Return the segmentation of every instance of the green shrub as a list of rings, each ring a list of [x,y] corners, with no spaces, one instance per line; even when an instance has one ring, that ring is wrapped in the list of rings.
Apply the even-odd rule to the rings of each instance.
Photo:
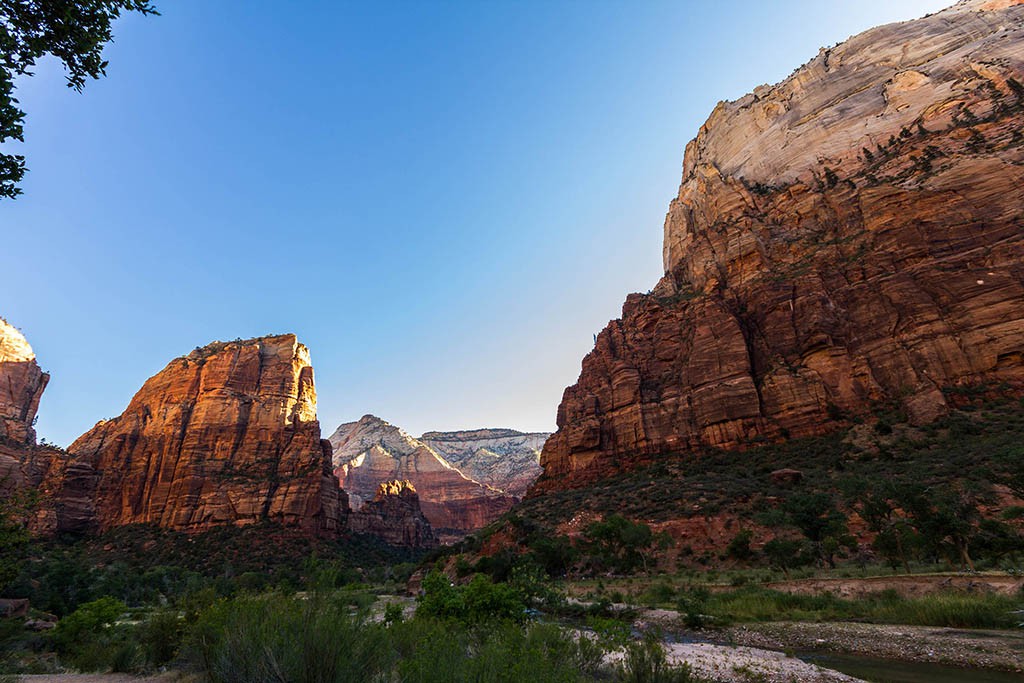
[[[483,621],[502,620],[521,621],[525,619],[527,605],[522,594],[510,585],[501,583],[492,583],[484,574],[478,574],[465,586],[453,585],[443,573],[433,571],[424,578],[422,585],[423,593],[416,613],[421,616],[448,618],[467,623],[478,623]]]
[[[752,531],[744,529],[738,532],[730,542],[726,549],[726,555],[738,561],[745,562],[753,558],[754,554],[750,544],[753,536]]]
[[[292,683],[339,683],[375,680],[388,666],[388,649],[384,647],[383,628],[366,622],[361,616],[352,614],[343,601],[315,594],[304,600],[272,594],[216,603],[201,616],[190,638],[188,657],[201,666],[213,683],[249,683],[253,681],[282,680]]]
[[[670,603],[676,597],[676,591],[675,587],[665,580],[660,580],[650,585],[639,597],[641,603],[651,606],[657,606]]]
[[[138,629],[137,638],[142,648],[143,655],[148,663],[155,666],[163,666],[172,660],[178,652],[184,633],[185,622],[179,614],[175,611],[163,609],[154,611]]]
[[[378,683],[401,680],[405,683],[450,683],[457,680],[490,683],[533,680],[554,683],[583,683],[599,670],[605,650],[596,639],[575,639],[554,624],[521,624],[508,620],[475,625],[467,622],[421,616],[387,625],[368,622],[338,601],[318,594],[306,600],[274,595],[217,602],[202,615],[186,649],[187,657],[215,683],[239,683],[257,681],[287,681],[291,683],[343,683],[351,681]]]
[[[65,652],[71,651],[85,641],[99,637],[110,630],[118,619],[125,613],[127,608],[123,602],[107,596],[94,601],[82,604],[74,612],[59,620],[56,627],[53,631],[52,638],[58,649]]]
[[[669,664],[659,634],[650,632],[645,634],[643,640],[630,642],[625,648],[625,656],[619,671],[619,680],[623,683],[689,683],[694,680],[689,665],[685,663],[674,666]]]

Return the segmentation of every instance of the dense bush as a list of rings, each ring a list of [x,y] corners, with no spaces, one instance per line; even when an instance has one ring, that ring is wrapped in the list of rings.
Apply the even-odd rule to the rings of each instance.
[[[470,623],[497,620],[520,622],[525,619],[527,606],[525,596],[507,583],[494,583],[485,575],[477,573],[467,585],[455,585],[442,573],[435,571],[425,577],[422,584],[422,594],[417,611],[418,615],[459,620]]]
[[[443,620],[421,614],[409,621],[372,622],[327,594],[315,594],[306,599],[278,595],[248,596],[218,602],[201,617],[187,647],[187,657],[216,683],[239,683],[255,681],[287,681],[291,683],[380,682],[400,680],[404,683],[423,683],[543,681],[553,683],[572,683],[610,679],[602,662],[605,650],[595,637],[575,639],[555,625],[492,620],[483,625],[446,616]],[[663,653],[660,665],[653,650],[645,660],[638,655],[626,656],[632,671],[666,670]],[[465,594],[488,593],[486,578],[480,577]],[[628,678],[636,681],[688,680],[676,678]],[[446,591],[432,590],[431,594],[450,596]]]
[[[318,596],[306,600],[274,594],[218,602],[201,616],[189,640],[188,656],[204,669],[214,683],[245,683],[276,680],[294,683],[315,683],[373,681],[389,667],[383,629],[370,626],[360,617],[354,617],[342,600]]]

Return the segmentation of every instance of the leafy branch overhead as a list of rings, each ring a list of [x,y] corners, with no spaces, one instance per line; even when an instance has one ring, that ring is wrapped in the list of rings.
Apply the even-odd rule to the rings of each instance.
[[[107,63],[103,58],[103,47],[112,40],[112,23],[124,12],[159,14],[149,0],[0,0],[0,119],[0,144],[13,140],[24,142],[24,113],[14,95],[17,76],[32,76],[32,69],[40,58],[50,55],[58,59],[65,68],[68,86],[80,92],[88,79],[98,79],[105,74]],[[14,198],[21,193],[20,184],[26,171],[24,155],[0,153],[0,198]]]

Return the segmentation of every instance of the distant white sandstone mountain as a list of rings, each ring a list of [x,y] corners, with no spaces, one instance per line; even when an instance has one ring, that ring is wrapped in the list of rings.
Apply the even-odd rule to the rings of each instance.
[[[433,431],[423,434],[420,439],[470,478],[520,498],[524,496],[529,487],[542,471],[539,462],[541,450],[550,433],[545,432],[525,433],[509,429],[480,429],[473,430],[446,432]]]
[[[397,479],[410,481],[418,493],[423,512],[442,541],[449,542],[486,525],[511,507],[540,472],[537,462],[544,435],[529,435],[507,430],[479,430],[471,432],[430,433],[431,443],[413,437],[400,428],[372,415],[366,415],[359,420],[341,425],[329,438],[332,447],[334,469],[355,510],[372,499],[381,483]],[[459,465],[451,462],[445,454],[458,461]]]

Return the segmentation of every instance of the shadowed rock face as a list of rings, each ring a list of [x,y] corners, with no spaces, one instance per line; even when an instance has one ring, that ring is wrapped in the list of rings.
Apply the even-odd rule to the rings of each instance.
[[[121,416],[98,424],[68,447],[71,455],[50,487],[57,504],[56,528],[63,530],[100,531],[124,524],[149,523],[190,533],[225,524],[243,525],[266,520],[299,527],[311,533],[335,532],[343,527],[348,504],[330,470],[330,446],[320,439],[313,374],[308,351],[292,334],[226,343],[214,343],[175,360],[144,384]]]
[[[454,432],[428,432],[419,438],[468,477],[516,497],[522,497],[540,474],[539,458],[542,446],[551,433],[525,433],[507,429],[480,429]]]
[[[348,519],[351,532],[375,535],[391,545],[415,548],[429,548],[437,546],[438,542],[428,521],[421,511],[418,495],[413,485],[407,481],[392,480],[380,484],[373,500],[366,502],[359,510],[352,513]]]
[[[430,447],[396,427],[372,415],[366,415],[358,421],[341,425],[329,439],[333,449],[334,471],[351,500],[353,509],[357,510],[374,497],[381,483],[397,479],[410,482],[418,493],[421,507],[438,537],[446,543],[482,527],[512,507],[516,499],[467,477]]]
[[[836,428],[838,416],[867,413],[873,402],[899,402],[913,422],[926,423],[946,412],[943,387],[990,382],[1024,388],[1024,8],[1020,0],[969,0],[928,18],[873,29],[817,56],[783,82],[719,106],[686,149],[682,182],[664,225],[664,276],[650,294],[628,296],[621,319],[610,322],[583,363],[579,381],[566,390],[557,415],[558,432],[547,441],[540,462],[545,471],[532,492],[570,488],[630,467],[655,454],[713,447],[740,448],[754,440],[810,435]]]
[[[20,332],[0,317],[0,437],[21,444],[34,444],[36,436],[33,425],[41,396],[49,379],[49,375],[43,372],[37,364],[33,350]]]

